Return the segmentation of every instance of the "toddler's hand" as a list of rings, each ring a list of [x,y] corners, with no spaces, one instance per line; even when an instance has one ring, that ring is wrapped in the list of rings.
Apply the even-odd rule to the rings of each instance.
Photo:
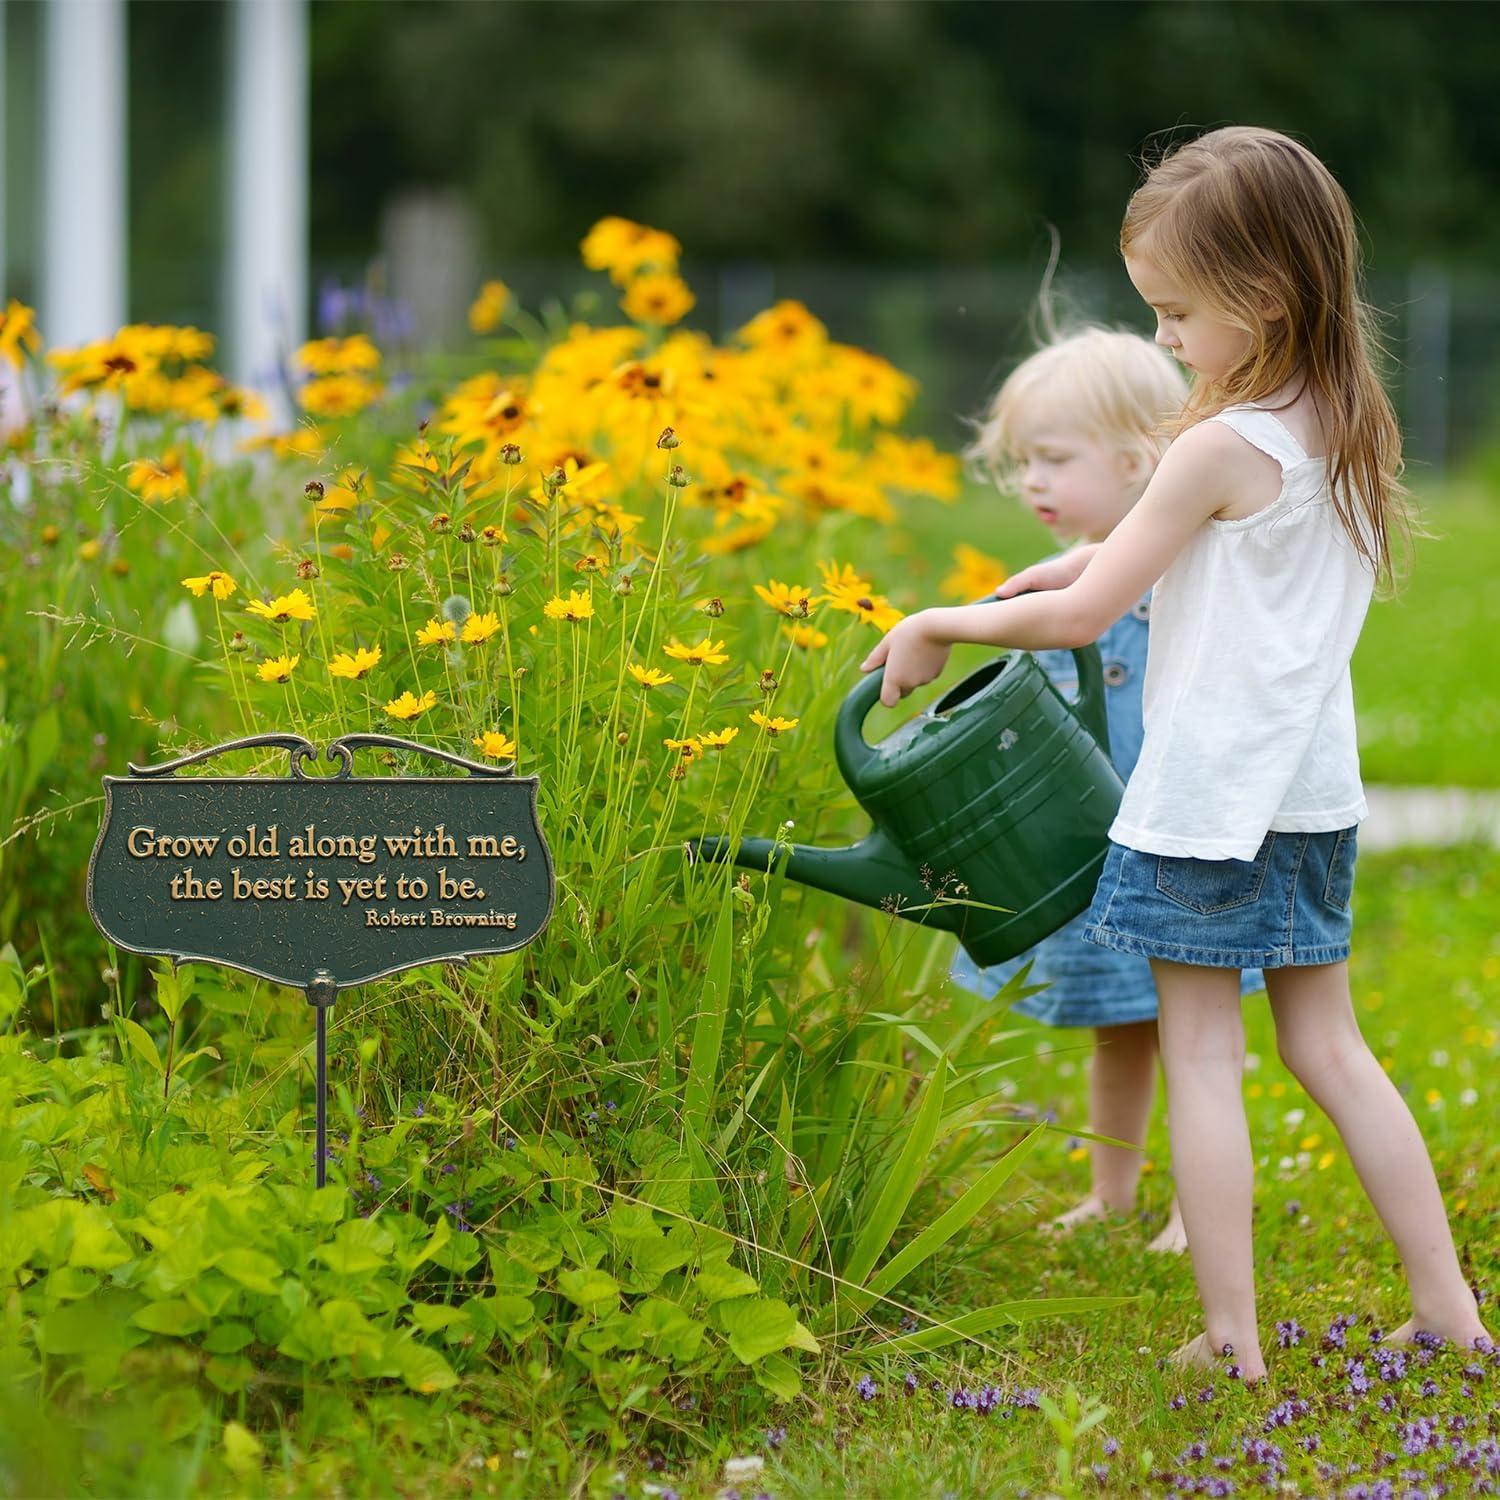
[[[869,671],[883,664],[885,668],[880,695],[882,704],[891,707],[915,688],[938,677],[946,666],[952,646],[932,639],[926,633],[924,611],[905,618],[887,632],[861,665],[861,671]]]
[[[1027,592],[1062,589],[1068,587],[1080,577],[1099,544],[1089,544],[1073,548],[1061,556],[1026,568],[1004,581],[995,591],[995,598],[1007,598]]]

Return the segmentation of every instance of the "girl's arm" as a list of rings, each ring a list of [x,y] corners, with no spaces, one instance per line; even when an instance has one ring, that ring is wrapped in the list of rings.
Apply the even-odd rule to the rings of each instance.
[[[923,610],[905,618],[884,635],[860,667],[863,672],[885,665],[880,701],[888,707],[944,670],[952,645],[960,641],[1034,649],[1079,647],[1094,641],[1151,587],[1209,517],[1238,497],[1239,487],[1260,477],[1255,454],[1226,424],[1203,422],[1183,433],[1168,448],[1141,498],[1091,556],[1079,578],[1067,587],[966,606]]]
[[[1035,590],[1050,590],[1064,588],[1076,581],[1100,545],[1096,542],[1076,546],[1058,557],[1029,566],[1006,580],[993,591],[996,598],[1006,598]]]

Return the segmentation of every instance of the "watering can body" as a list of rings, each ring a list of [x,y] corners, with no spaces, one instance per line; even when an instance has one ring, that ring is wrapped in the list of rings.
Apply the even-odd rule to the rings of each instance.
[[[1030,653],[1013,650],[980,668],[873,747],[864,739],[863,722],[879,696],[884,668],[875,669],[855,685],[838,712],[834,750],[841,773],[875,826],[863,840],[845,848],[824,849],[761,839],[741,840],[731,856],[737,865],[770,870],[773,853],[789,878],[956,934],[980,967],[1022,954],[1088,907],[1097,882],[1124,786],[1110,761],[1101,659],[1096,646],[1076,650],[1080,691],[1074,704],[1065,700]],[[732,840],[707,838],[695,841],[704,858],[726,858]]]

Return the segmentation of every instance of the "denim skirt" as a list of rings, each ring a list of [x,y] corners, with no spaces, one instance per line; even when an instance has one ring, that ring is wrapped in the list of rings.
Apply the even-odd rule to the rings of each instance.
[[[1265,969],[1339,962],[1349,957],[1357,831],[1354,827],[1325,832],[1268,832],[1252,860],[1208,860],[1148,853],[1111,842],[1082,934],[1086,941],[1123,952],[1197,966]]]

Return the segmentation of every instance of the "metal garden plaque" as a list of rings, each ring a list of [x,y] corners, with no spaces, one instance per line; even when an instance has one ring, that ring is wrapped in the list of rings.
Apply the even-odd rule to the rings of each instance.
[[[339,991],[419,965],[511,951],[535,939],[550,918],[555,895],[551,856],[536,818],[537,776],[523,777],[399,738],[376,734],[348,734],[326,745],[325,760],[339,763],[334,775],[307,775],[318,746],[293,734],[268,734],[238,740],[155,766],[129,766],[129,777],[104,776],[105,814],[88,869],[87,905],[94,922],[109,940],[126,951],[221,964],[304,991],[316,1014],[317,1182],[324,1184],[326,1148],[326,1016]],[[463,777],[354,777],[353,752],[362,747],[396,748],[457,765],[471,773]],[[175,775],[185,767],[237,749],[286,747],[290,763],[287,777]]]

